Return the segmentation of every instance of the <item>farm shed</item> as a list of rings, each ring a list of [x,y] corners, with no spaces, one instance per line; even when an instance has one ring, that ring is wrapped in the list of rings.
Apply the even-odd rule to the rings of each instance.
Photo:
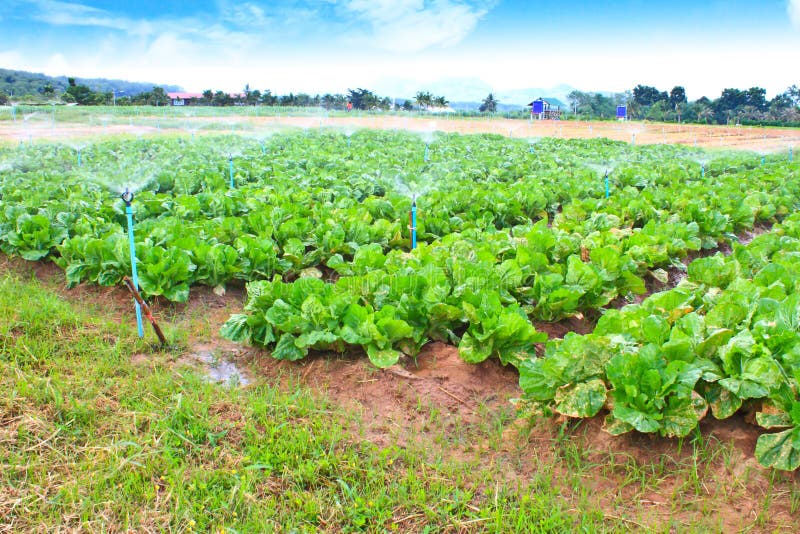
[[[531,119],[550,120],[559,120],[562,112],[559,105],[550,100],[546,100],[540,97],[527,105],[531,108]]]

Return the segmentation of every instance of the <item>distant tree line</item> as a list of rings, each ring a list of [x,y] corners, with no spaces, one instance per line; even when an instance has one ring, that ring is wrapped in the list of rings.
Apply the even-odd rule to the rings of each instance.
[[[653,87],[639,84],[631,91],[609,95],[588,92],[574,91],[568,95],[570,111],[579,116],[589,118],[614,118],[617,105],[626,105],[629,118],[642,120],[728,124],[800,124],[800,88],[795,84],[772,99],[767,101],[765,88],[754,87],[746,90],[731,88],[724,89],[719,97],[713,100],[704,96],[694,101],[688,101],[683,86],[675,86],[668,92]]]
[[[616,106],[626,105],[629,118],[641,120],[729,124],[783,124],[800,125],[800,88],[795,84],[770,100],[766,99],[766,90],[755,86],[746,90],[727,88],[714,101],[704,96],[694,101],[688,101],[683,86],[675,86],[669,92],[650,86],[639,84],[631,90],[614,94],[574,91],[568,95],[569,115],[589,119],[608,119],[616,117]],[[66,78],[63,84],[61,79],[30,73],[0,69],[0,105],[21,101],[28,103],[64,102],[85,105],[145,105],[162,106],[171,104],[167,91],[176,88],[154,86],[149,90],[141,90],[142,84],[97,79],[88,81],[105,89],[95,90],[75,78]],[[321,94],[293,93],[277,95],[268,90],[251,90],[248,84],[243,92],[233,94],[218,90],[207,89],[197,98],[185,100],[187,105],[321,107],[327,110],[433,110],[446,107],[450,104],[444,96],[437,96],[427,91],[418,91],[413,99],[394,101],[363,88],[350,89],[344,94]],[[479,113],[496,113],[499,102],[491,92],[478,107]],[[3,91],[4,87],[14,87],[35,93],[22,95]],[[129,88],[107,90],[110,83]]]
[[[352,109],[365,110],[390,110],[395,104],[387,97],[380,97],[366,89],[350,89],[347,94],[322,94],[310,95],[306,93],[291,93],[284,95],[275,95],[269,90],[261,91],[257,89],[251,90],[248,84],[242,93],[232,94],[221,91],[205,90],[200,98],[190,99],[185,103],[189,105],[208,105],[212,106],[253,105],[296,107],[321,107],[328,110],[347,110],[349,102]]]
[[[38,73],[0,68],[0,102],[43,103],[55,103],[62,101],[62,97],[70,86],[70,78],[63,76],[53,77]],[[108,102],[112,102],[115,93],[119,100],[120,95],[137,95],[151,90],[154,84],[97,78],[82,78],[76,77],[72,79],[75,85],[82,85],[87,87],[93,92],[102,95],[97,99],[105,104],[105,96],[108,95]],[[179,90],[178,86],[161,85],[166,92]]]

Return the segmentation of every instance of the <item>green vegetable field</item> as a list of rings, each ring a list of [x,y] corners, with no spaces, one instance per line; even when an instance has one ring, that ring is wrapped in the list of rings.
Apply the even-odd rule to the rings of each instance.
[[[518,369],[522,412],[575,418],[605,417],[604,429],[614,435],[635,431],[679,438],[689,435],[704,418],[726,419],[745,409],[762,429],[754,454],[762,465],[792,472],[800,466],[800,199],[797,167],[782,154],[718,153],[667,145],[636,146],[605,140],[515,140],[492,135],[439,134],[427,140],[408,132],[364,130],[351,135],[313,128],[255,139],[230,135],[100,139],[77,147],[55,143],[0,147],[0,248],[6,255],[58,265],[70,285],[118,286],[131,269],[123,190],[132,192],[139,285],[145,298],[185,303],[196,285],[208,286],[221,295],[227,287],[246,285],[247,300],[242,313],[232,314],[220,334],[231,341],[263,348],[278,360],[300,360],[313,351],[360,354],[381,369],[416,356],[425,345],[435,340],[456,346],[461,359],[474,365],[491,358]],[[418,207],[417,248],[411,251],[409,213],[413,196]],[[579,323],[585,328],[558,336],[552,326]]]

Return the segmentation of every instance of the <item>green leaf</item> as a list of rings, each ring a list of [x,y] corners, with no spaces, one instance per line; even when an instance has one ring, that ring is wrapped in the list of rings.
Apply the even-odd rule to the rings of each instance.
[[[662,416],[660,414],[656,416],[652,414],[645,413],[629,407],[616,404],[611,414],[617,419],[628,424],[640,432],[647,433],[657,432],[661,426],[659,420]]]
[[[273,358],[284,360],[295,361],[304,358],[307,354],[307,349],[300,349],[295,343],[295,336],[289,333],[284,333],[280,338],[277,343],[271,354]]]
[[[585,418],[592,417],[597,414],[604,405],[606,401],[607,392],[605,384],[601,379],[594,379],[583,383],[568,385],[558,389],[555,395],[555,410],[565,416],[579,418]]]
[[[485,342],[481,342],[477,340],[467,331],[462,338],[458,347],[459,355],[466,363],[476,364],[486,360],[491,355],[492,349],[492,345],[491,341]]]
[[[603,430],[614,436],[622,435],[634,429],[632,425],[613,416],[613,413],[609,413],[604,420]]]
[[[787,413],[772,413],[756,412],[756,422],[762,427],[766,429],[787,428],[793,426],[793,422]]]
[[[663,317],[656,315],[651,315],[642,320],[642,332],[643,338],[646,342],[653,343],[657,345],[661,345],[668,339],[670,331],[670,326],[667,321]]]
[[[401,352],[390,348],[380,349],[374,343],[370,343],[366,347],[367,354],[371,362],[378,368],[387,368],[397,363],[401,355]]]
[[[781,432],[769,434],[763,434],[758,438],[755,450],[755,456],[761,465],[787,471],[793,471],[800,466],[800,427],[795,427]]]
[[[664,412],[663,418],[661,422],[662,428],[660,432],[662,436],[671,437],[685,437],[695,428],[707,409],[707,404],[699,395],[695,395],[688,399],[676,399],[673,405],[669,406]]]
[[[716,419],[721,420],[726,419],[736,413],[742,407],[742,399],[730,391],[714,383],[706,392],[705,398],[709,405],[713,415]]]
[[[222,337],[231,341],[242,343],[250,340],[250,329],[248,323],[249,315],[245,314],[232,314],[229,318],[223,325],[220,330],[220,334]]]

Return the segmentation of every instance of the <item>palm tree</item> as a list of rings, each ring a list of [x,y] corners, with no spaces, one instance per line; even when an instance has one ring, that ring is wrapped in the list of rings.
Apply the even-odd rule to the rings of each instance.
[[[479,112],[487,112],[492,113],[496,112],[497,108],[497,100],[494,98],[493,93],[489,93],[489,94],[483,101],[479,108]]]
[[[415,100],[419,108],[421,109],[424,107],[429,107],[433,105],[433,96],[430,92],[426,92],[420,91],[415,96]]]

